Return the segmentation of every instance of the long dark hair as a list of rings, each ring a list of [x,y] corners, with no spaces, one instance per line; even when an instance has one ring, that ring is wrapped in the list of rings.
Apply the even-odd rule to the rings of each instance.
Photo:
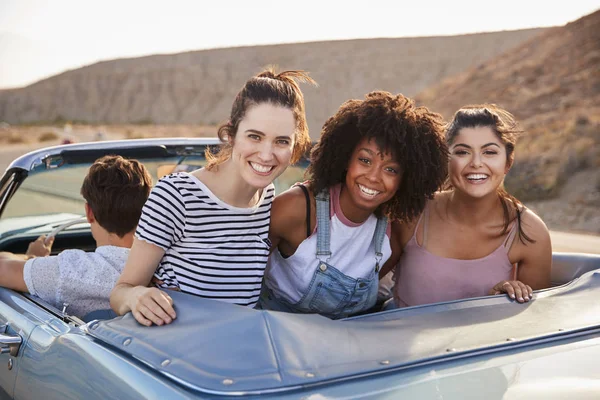
[[[501,142],[505,145],[507,157],[507,163],[510,168],[514,161],[514,152],[516,143],[519,136],[524,132],[520,127],[513,115],[509,112],[493,104],[483,104],[481,105],[472,105],[464,106],[455,113],[451,121],[447,126],[445,135],[448,146],[453,143],[460,130],[464,128],[487,127],[491,128]],[[524,232],[521,221],[521,214],[524,207],[523,203],[506,191],[503,183],[496,190],[503,208],[504,220],[503,232],[499,235],[502,236],[506,234],[511,223],[516,219],[517,221],[519,238],[523,244],[527,242],[534,243],[536,242]],[[511,218],[510,209],[513,209],[517,217]],[[451,186],[447,180],[446,189],[451,189]]]

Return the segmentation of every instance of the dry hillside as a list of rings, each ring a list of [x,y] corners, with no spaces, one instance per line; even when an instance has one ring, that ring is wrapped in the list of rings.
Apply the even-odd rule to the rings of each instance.
[[[527,131],[517,147],[516,164],[507,179],[507,186],[523,200],[536,200],[560,197],[561,205],[546,202],[534,203],[541,211],[548,209],[548,220],[556,227],[579,224],[581,230],[600,232],[600,10],[563,27],[552,28],[513,49],[459,75],[449,78],[417,95],[418,102],[425,104],[449,118],[461,105],[486,102],[494,103],[509,109],[520,121]],[[562,207],[566,212],[558,213],[551,210]]]
[[[413,95],[444,78],[454,75],[512,48],[546,30],[533,29],[527,30],[443,37],[353,40],[221,49],[107,61],[57,75],[24,88],[0,91],[0,119],[10,123],[21,123],[63,121],[80,121],[94,123],[124,123],[149,122],[161,124],[183,123],[213,125],[227,118],[233,97],[245,80],[268,64],[277,64],[283,69],[307,69],[319,84],[319,88],[305,87],[307,113],[312,136],[316,138],[325,119],[336,111],[340,104],[347,99],[361,97],[370,90],[379,89]]]

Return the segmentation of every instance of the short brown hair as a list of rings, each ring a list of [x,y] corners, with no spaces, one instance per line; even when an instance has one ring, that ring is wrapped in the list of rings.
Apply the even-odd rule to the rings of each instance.
[[[206,168],[210,169],[226,161],[231,155],[232,147],[229,140],[235,138],[240,122],[244,117],[250,107],[265,103],[283,107],[292,110],[296,124],[295,141],[291,159],[292,164],[298,161],[307,151],[310,145],[310,138],[306,119],[304,97],[297,82],[305,82],[316,84],[305,71],[295,70],[276,73],[275,67],[270,66],[246,82],[237,95],[233,103],[229,120],[218,128],[218,136],[221,142],[221,147],[217,155],[211,152],[210,148],[206,150],[207,163]]]
[[[366,95],[364,100],[349,100],[342,104],[336,114],[329,118],[323,126],[320,139],[311,152],[311,163],[306,173],[310,176],[313,190],[318,193],[340,183],[345,182],[348,163],[355,148],[362,139],[373,139],[382,152],[390,152],[401,167],[402,177],[399,188],[392,198],[376,210],[377,215],[386,215],[392,219],[407,221],[419,216],[424,209],[426,203],[442,185],[447,175],[448,153],[443,137],[443,121],[441,116],[424,107],[417,107],[413,100],[400,94],[396,95],[383,91],[374,91]]]
[[[114,233],[121,237],[135,229],[141,215],[142,208],[148,198],[152,185],[152,177],[143,164],[136,160],[129,160],[119,156],[109,155],[100,158],[91,166],[82,184],[81,193],[91,209],[97,222],[110,233]]]

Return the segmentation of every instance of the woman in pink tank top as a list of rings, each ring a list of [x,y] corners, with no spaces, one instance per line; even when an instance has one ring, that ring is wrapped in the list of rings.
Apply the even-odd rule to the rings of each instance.
[[[422,215],[410,224],[394,224],[392,237],[398,239],[395,245],[402,249],[394,275],[394,297],[396,305],[401,307],[504,293],[518,302],[528,302],[532,297],[532,290],[549,287],[552,253],[549,232],[542,220],[503,188],[504,177],[513,164],[516,139],[521,132],[512,114],[493,105],[466,106],[457,111],[446,129],[446,140],[450,152],[447,190],[439,193],[428,203]],[[381,271],[384,276],[389,271]]]

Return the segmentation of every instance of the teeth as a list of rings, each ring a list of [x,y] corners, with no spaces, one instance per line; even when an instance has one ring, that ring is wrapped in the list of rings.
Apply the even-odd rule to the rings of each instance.
[[[358,185],[361,191],[366,194],[370,196],[374,196],[380,193],[380,192],[366,187],[361,185]]]
[[[250,162],[251,167],[258,172],[262,173],[266,173],[270,171],[273,167],[271,166],[267,166],[252,162]]]
[[[488,176],[485,174],[469,174],[468,176],[467,174],[467,179],[471,180],[475,180],[486,179]]]

